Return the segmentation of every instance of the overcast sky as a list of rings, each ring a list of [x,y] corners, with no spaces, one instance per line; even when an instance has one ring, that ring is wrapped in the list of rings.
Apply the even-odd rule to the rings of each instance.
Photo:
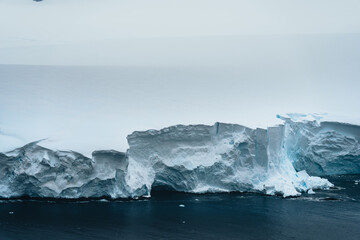
[[[148,1],[144,0],[45,0],[41,2],[36,2],[29,0],[1,0],[0,5],[0,36],[4,46],[20,44],[39,44],[62,43],[87,40],[96,40],[126,38],[163,37],[184,37],[230,35],[265,34],[308,34],[331,33],[360,33],[360,2],[356,0],[339,1],[335,0],[274,0],[270,1],[264,0],[157,0]]]
[[[263,127],[278,123],[275,114],[288,112],[321,113],[346,117],[355,123],[360,117],[359,107],[360,99],[360,2],[355,0],[343,1],[259,1],[165,0],[161,1],[75,0],[46,0],[39,2],[28,0],[1,0],[0,8],[0,151],[5,151],[37,139],[48,138],[44,145],[52,148],[76,150],[88,155],[95,149],[106,149],[127,150],[126,135],[136,130],[156,129],[175,124],[205,123],[212,124],[217,121],[237,123],[253,127]]]

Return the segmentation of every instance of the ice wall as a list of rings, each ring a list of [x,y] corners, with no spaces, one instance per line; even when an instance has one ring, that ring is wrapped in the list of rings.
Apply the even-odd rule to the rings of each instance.
[[[164,188],[178,191],[200,193],[210,192],[257,191],[272,195],[277,194],[285,196],[295,196],[312,188],[326,188],[332,186],[327,180],[316,177],[310,177],[304,172],[298,175],[291,162],[287,157],[284,147],[284,137],[285,129],[283,125],[267,129],[251,129],[240,125],[232,124],[217,123],[213,126],[197,125],[184,126],[178,125],[157,131],[151,130],[144,132],[135,132],[128,136],[129,147],[128,154],[129,162],[136,165],[137,173],[131,173],[131,176],[139,181],[133,181],[134,187],[139,187],[141,183],[147,182],[149,187]]]
[[[212,126],[202,125],[178,125],[158,130],[152,130],[131,133],[127,138],[130,147],[126,153],[109,150],[94,151],[91,159],[71,151],[54,151],[40,146],[38,142],[31,143],[10,152],[0,154],[0,197],[7,198],[26,196],[35,197],[68,198],[92,197],[128,198],[149,197],[152,189],[165,189],[184,192],[198,193],[219,192],[259,192],[271,195],[297,196],[312,189],[327,189],[333,185],[325,179],[316,176],[339,174],[360,174],[360,149],[359,144],[360,126],[334,122],[321,122],[317,120],[303,120],[281,117],[285,124],[264,129],[253,129],[235,124],[216,123]]]
[[[296,170],[306,170],[309,174],[321,176],[325,175],[348,174],[360,174],[360,126],[345,123],[320,121],[319,120],[307,121],[295,121],[290,118],[281,117],[285,122],[286,135],[284,140],[287,155],[293,163]]]

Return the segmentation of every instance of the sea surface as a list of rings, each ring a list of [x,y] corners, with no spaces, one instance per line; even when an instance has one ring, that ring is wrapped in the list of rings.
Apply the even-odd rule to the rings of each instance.
[[[213,194],[198,195],[172,192],[153,192],[151,199],[124,201],[118,200],[114,201],[102,200],[75,201],[23,200],[4,200],[0,202],[0,239],[59,239],[63,240],[70,239],[186,239],[324,239],[360,239],[360,180],[360,175],[348,175],[327,177],[337,187],[327,191],[316,191],[316,194],[306,194],[297,198],[286,198],[249,193]]]

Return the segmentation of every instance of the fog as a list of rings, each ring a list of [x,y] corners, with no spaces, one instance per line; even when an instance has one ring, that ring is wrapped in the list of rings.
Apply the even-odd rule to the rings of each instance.
[[[252,127],[264,127],[282,122],[274,116],[290,112],[319,113],[344,117],[356,123],[360,117],[358,107],[360,100],[359,90],[360,34],[359,1],[151,1],[103,1],[45,0],[41,2],[26,0],[2,0],[0,6],[0,151],[6,151],[35,140],[48,139],[41,144],[50,148],[76,150],[88,155],[95,149],[114,149],[123,151],[127,149],[126,136],[136,130],[157,129],[175,124],[212,124],[217,121],[236,123]]]

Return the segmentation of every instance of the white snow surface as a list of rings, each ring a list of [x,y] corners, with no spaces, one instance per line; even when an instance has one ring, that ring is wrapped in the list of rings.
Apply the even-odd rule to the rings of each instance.
[[[270,195],[280,195],[284,197],[295,196],[318,189],[328,189],[334,185],[319,175],[360,173],[359,152],[359,126],[333,122],[320,122],[310,119],[293,121],[290,117],[279,117],[284,120],[284,124],[264,129],[252,129],[236,124],[216,123],[212,126],[204,125],[178,125],[158,130],[152,130],[131,133],[127,138],[130,147],[126,153],[109,150],[95,151],[90,159],[78,153],[70,151],[54,151],[40,146],[38,142],[31,143],[23,147],[0,155],[0,197],[7,198],[27,196],[34,197],[69,198],[98,198],[102,197],[117,198],[129,198],[150,197],[152,189],[163,189],[194,193],[225,192],[258,192]]]

